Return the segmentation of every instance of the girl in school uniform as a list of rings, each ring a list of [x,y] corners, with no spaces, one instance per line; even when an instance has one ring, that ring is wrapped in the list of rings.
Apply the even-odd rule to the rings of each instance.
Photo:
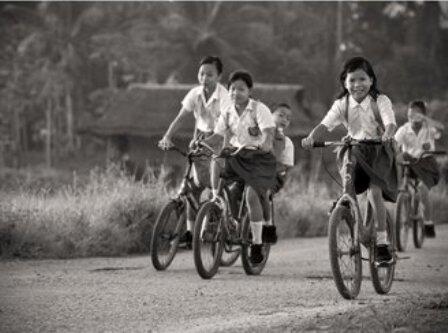
[[[341,124],[345,126],[348,132],[348,136],[354,139],[382,139],[385,143],[380,146],[354,146],[352,150],[354,161],[353,176],[356,195],[368,191],[368,197],[374,209],[377,224],[377,252],[378,260],[382,262],[388,262],[392,260],[391,250],[387,240],[386,225],[386,209],[383,199],[395,203],[398,191],[397,180],[397,170],[392,141],[396,130],[395,116],[390,99],[378,90],[376,76],[370,63],[362,57],[355,57],[346,62],[340,75],[341,93],[319,125],[314,128],[307,138],[302,140],[302,147],[310,149],[315,141],[321,141],[328,132],[333,130],[337,126]],[[338,157],[340,161],[345,151],[342,149]]]
[[[195,130],[192,142],[198,139],[202,139],[211,135],[221,111],[231,104],[227,89],[219,83],[223,69],[223,65],[219,57],[207,56],[200,61],[198,73],[198,79],[199,85],[191,89],[184,98],[182,102],[182,106],[176,118],[173,120],[165,134],[158,144],[161,149],[167,150],[173,146],[172,137],[186,118],[192,114],[195,119]],[[194,195],[198,198],[205,187],[210,187],[210,159],[205,158],[194,162],[194,166],[192,172],[197,187],[194,191]],[[187,205],[187,233],[182,237],[181,242],[191,243],[192,237],[192,229],[195,218],[193,210]]]
[[[263,262],[262,243],[263,226],[265,223],[263,213],[267,208],[265,208],[267,191],[275,185],[276,169],[276,160],[272,152],[273,148],[273,137],[276,125],[273,117],[269,109],[265,104],[250,98],[253,82],[251,75],[245,71],[235,71],[230,75],[228,88],[232,104],[221,113],[214,131],[214,135],[204,141],[210,145],[215,146],[222,146],[224,141],[228,142],[231,147],[242,149],[235,155],[231,155],[225,159],[225,164],[217,160],[212,169],[212,191],[216,198],[219,176],[223,172],[226,178],[243,182],[248,186],[247,197],[247,203],[251,227],[253,235],[253,241],[251,248],[250,260],[255,264]]]

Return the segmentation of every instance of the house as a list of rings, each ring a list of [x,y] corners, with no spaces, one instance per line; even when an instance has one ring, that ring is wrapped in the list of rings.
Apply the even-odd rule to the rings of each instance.
[[[189,84],[161,85],[155,84],[134,84],[127,89],[118,91],[110,101],[101,117],[93,123],[83,126],[80,132],[105,138],[108,143],[108,157],[125,157],[133,163],[140,166],[144,165],[157,166],[161,164],[183,167],[185,161],[174,152],[164,152],[157,148],[157,144],[180,109],[182,100],[186,94],[193,86]],[[304,88],[299,85],[277,84],[257,84],[253,91],[253,97],[261,101],[272,108],[277,103],[287,103],[292,107],[294,115],[289,129],[286,134],[293,137],[302,137],[309,132],[312,127],[312,121],[307,117],[303,103],[304,95]],[[192,116],[178,131],[175,140],[180,147],[186,148],[188,142],[192,135],[194,126],[194,120]]]

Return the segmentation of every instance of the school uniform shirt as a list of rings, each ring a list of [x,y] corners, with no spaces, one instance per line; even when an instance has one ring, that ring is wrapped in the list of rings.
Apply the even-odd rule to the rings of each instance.
[[[345,118],[346,102],[346,98],[345,96],[335,101],[329,111],[321,122],[330,132],[336,127],[341,124],[347,128],[349,135],[353,138],[358,140],[365,139],[375,139],[379,137],[378,132],[379,125],[375,118],[375,114],[371,107],[372,97],[369,94],[360,104],[351,97],[350,95],[348,99],[349,104],[348,109],[348,123]],[[379,95],[376,102],[378,106],[379,112],[384,125],[386,127],[391,124],[396,125],[395,116],[390,99],[385,95]]]
[[[262,142],[262,131],[268,128],[275,128],[275,121],[268,107],[261,102],[250,99],[244,111],[239,116],[233,103],[221,113],[214,131],[219,134],[225,137],[226,133],[230,134],[230,144],[236,147],[249,146],[259,146]]]
[[[183,109],[193,113],[196,120],[196,128],[203,132],[212,132],[216,124],[216,122],[222,110],[228,107],[231,103],[230,97],[226,88],[219,83],[218,83],[213,93],[207,101],[206,101],[202,85],[191,89],[184,98],[182,102]]]
[[[395,139],[400,147],[401,146],[402,151],[407,153],[414,157],[418,157],[424,151],[423,146],[424,144],[429,143],[430,147],[430,150],[435,150],[435,139],[437,139],[438,132],[434,127],[430,127],[425,121],[417,135],[412,128],[410,123],[408,121],[398,129],[395,135]]]
[[[290,167],[294,166],[294,146],[292,141],[288,136],[284,136],[284,147],[280,151],[276,151],[274,142],[274,150],[275,156],[277,161],[285,165]]]

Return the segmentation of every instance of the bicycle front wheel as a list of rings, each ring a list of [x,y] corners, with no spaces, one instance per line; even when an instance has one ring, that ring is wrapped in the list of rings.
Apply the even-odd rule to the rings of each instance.
[[[252,239],[252,232],[251,230],[249,216],[246,214],[243,219],[242,230],[242,237],[243,241],[241,253],[241,257],[244,270],[247,275],[259,275],[263,270],[267,262],[269,256],[270,250],[270,244],[263,244],[262,248],[263,258],[263,262],[256,264],[252,263],[250,259]]]
[[[422,210],[421,204],[420,200],[416,197],[414,201],[413,208],[413,216],[414,214],[413,223],[413,239],[415,247],[419,249],[422,247],[424,240],[425,233],[424,232],[424,226]]]
[[[220,208],[215,202],[206,202],[200,209],[197,215],[195,223],[193,239],[193,244],[194,260],[197,271],[200,276],[205,279],[210,279],[217,273],[222,255],[222,240],[221,225],[223,216]]]
[[[370,244],[370,256],[369,261],[372,281],[375,291],[379,294],[387,294],[390,290],[393,282],[395,269],[395,246],[394,227],[393,222],[391,218],[389,213],[387,211],[386,220],[386,228],[388,240],[393,253],[392,254],[394,258],[393,262],[386,266],[382,266],[378,265],[375,254],[376,248],[376,237],[374,237]]]
[[[362,278],[362,266],[360,246],[359,242],[355,241],[354,236],[355,218],[350,208],[338,205],[333,211],[330,217],[329,236],[329,251],[331,267],[334,280],[339,293],[346,299],[352,299],[356,298],[360,290]]]
[[[407,248],[408,239],[410,224],[410,196],[408,192],[400,192],[397,199],[397,202],[395,218],[396,223],[395,224],[396,233],[397,247],[398,251],[404,252]]]
[[[163,207],[158,217],[154,226],[151,240],[150,249],[152,263],[155,269],[160,270],[165,270],[172,262],[177,251],[180,236],[183,229],[185,229],[185,222],[186,218],[185,213],[185,207],[182,202],[175,201],[171,201]]]

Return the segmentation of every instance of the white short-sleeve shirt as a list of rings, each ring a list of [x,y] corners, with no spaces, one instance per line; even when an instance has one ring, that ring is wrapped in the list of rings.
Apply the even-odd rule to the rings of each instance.
[[[278,159],[278,161],[285,165],[290,167],[294,166],[294,146],[292,141],[289,137],[285,136],[285,146]]]
[[[213,93],[207,101],[205,99],[203,88],[202,86],[198,86],[191,89],[184,98],[182,102],[183,108],[190,112],[193,112],[196,122],[196,128],[201,131],[206,132],[212,132],[222,110],[227,108],[231,103],[230,97],[226,88],[218,83]]]
[[[379,123],[376,120],[374,112],[371,107],[372,97],[368,94],[365,99],[360,103],[354,100],[351,95],[348,99],[349,104],[348,109],[348,122],[345,118],[346,102],[346,98],[345,96],[335,101],[329,111],[321,122],[329,131],[331,131],[340,124],[344,125],[347,129],[350,136],[355,139],[375,139],[379,137],[378,132]],[[390,124],[396,125],[395,116],[390,99],[385,95],[379,95],[376,102],[378,106],[379,112],[384,125],[386,127]]]
[[[247,106],[240,116],[236,110],[234,104],[231,105],[222,112],[215,128],[215,133],[219,134],[223,136],[227,133],[230,135],[230,144],[236,147],[247,146],[259,146],[262,142],[262,135],[261,131],[270,128],[275,128],[275,121],[268,107],[261,102],[250,99]]]
[[[424,153],[423,145],[429,143],[430,147],[430,150],[435,150],[435,140],[437,139],[438,133],[437,129],[429,126],[424,122],[420,130],[417,135],[412,128],[410,123],[408,121],[398,129],[395,135],[395,139],[397,143],[401,148],[402,151],[407,153],[414,157],[418,157],[423,151]]]

